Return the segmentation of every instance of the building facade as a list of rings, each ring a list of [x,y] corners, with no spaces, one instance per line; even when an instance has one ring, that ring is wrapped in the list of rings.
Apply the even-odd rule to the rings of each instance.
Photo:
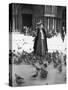
[[[66,8],[66,7],[61,6],[57,6],[45,5],[36,5],[32,4],[34,5],[30,4],[10,4],[9,11],[9,17],[10,15],[9,19],[10,31],[13,30],[11,31],[19,32],[23,32],[23,27],[25,26],[32,27],[32,30],[35,30],[37,22],[39,22],[40,18],[41,19],[45,28],[46,32],[49,32],[54,30],[56,32],[60,32],[62,27],[62,26],[66,27],[66,10],[65,12]]]

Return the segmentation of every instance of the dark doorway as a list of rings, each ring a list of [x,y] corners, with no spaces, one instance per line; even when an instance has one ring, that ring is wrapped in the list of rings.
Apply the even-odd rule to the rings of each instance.
[[[22,16],[22,20],[23,26],[27,26],[31,27],[32,23],[32,14],[23,14]]]

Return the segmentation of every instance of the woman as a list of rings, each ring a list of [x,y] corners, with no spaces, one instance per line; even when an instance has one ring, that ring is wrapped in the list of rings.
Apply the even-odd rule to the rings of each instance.
[[[47,41],[45,29],[43,28],[43,24],[44,23],[41,22],[37,23],[39,26],[39,28],[37,28],[37,35],[35,39],[34,46],[34,54],[41,56],[44,56],[48,50],[47,45]]]

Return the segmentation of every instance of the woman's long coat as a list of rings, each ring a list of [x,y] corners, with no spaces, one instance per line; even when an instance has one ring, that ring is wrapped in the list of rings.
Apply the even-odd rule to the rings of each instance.
[[[44,39],[41,38],[41,33],[39,27],[37,30],[37,35],[35,39],[34,46],[34,54],[41,56],[45,55],[48,50],[47,45],[47,39],[45,29],[42,28],[43,35]]]

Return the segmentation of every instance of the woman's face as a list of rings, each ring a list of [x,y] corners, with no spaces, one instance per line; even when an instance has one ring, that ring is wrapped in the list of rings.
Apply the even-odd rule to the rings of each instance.
[[[43,24],[41,24],[40,27],[41,30],[43,28]]]

